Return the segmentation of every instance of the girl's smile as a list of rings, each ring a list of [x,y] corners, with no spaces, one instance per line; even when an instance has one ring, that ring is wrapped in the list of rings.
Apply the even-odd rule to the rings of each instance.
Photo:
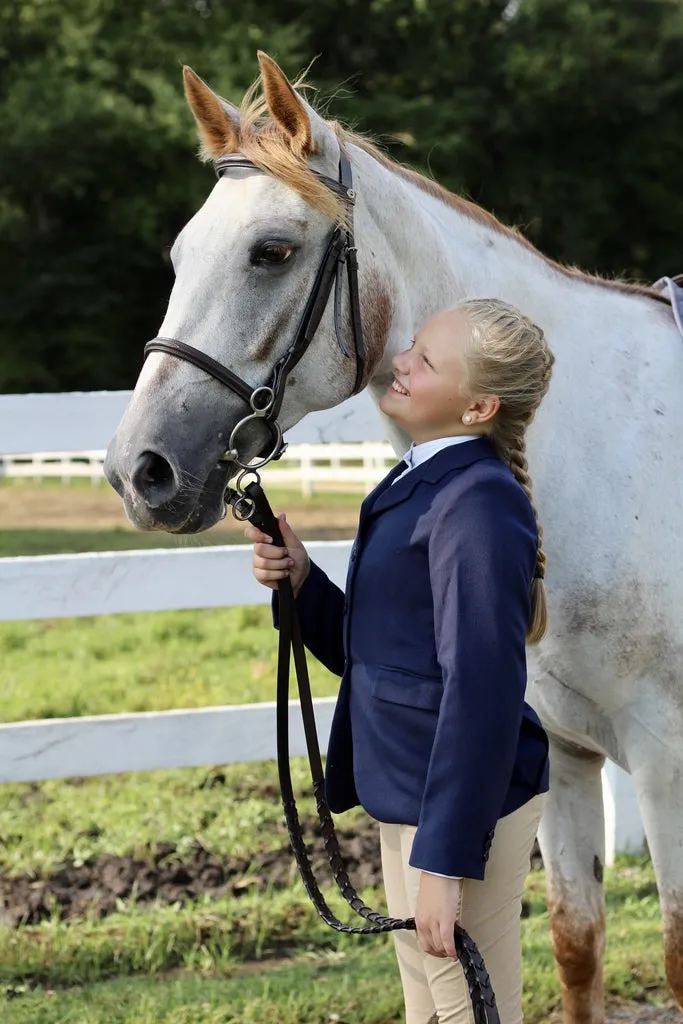
[[[409,390],[400,383],[395,376],[392,382],[388,387],[400,395],[409,396],[410,394]]]

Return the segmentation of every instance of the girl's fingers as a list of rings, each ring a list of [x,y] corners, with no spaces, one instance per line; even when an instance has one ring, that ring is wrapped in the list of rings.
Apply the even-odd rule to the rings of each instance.
[[[272,538],[256,527],[251,524],[247,524],[244,529],[244,536],[250,541],[256,543],[256,542],[273,544]]]
[[[290,558],[266,559],[254,555],[252,561],[252,565],[255,570],[280,570],[292,568],[295,562]]]
[[[425,953],[431,953],[431,943],[430,932],[422,927],[420,927],[416,929],[417,931],[418,943],[421,949]]]
[[[457,956],[455,948],[453,927],[450,929],[442,925],[440,937],[442,946],[446,956],[451,958],[457,961]]]
[[[276,545],[265,543],[254,543],[254,554],[260,557],[274,559],[278,559],[284,557],[289,557],[289,551],[285,548],[276,546]]]
[[[444,958],[445,954],[443,947],[441,932],[438,921],[436,921],[432,924],[431,933],[431,938],[430,942],[432,955]]]
[[[267,582],[280,579],[287,577],[290,573],[289,569],[276,570],[270,569],[256,569],[254,574],[258,582]]]

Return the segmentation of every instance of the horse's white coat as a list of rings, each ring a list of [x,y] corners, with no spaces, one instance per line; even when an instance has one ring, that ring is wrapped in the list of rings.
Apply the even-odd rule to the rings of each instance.
[[[553,916],[554,941],[565,994],[565,1021],[595,1024],[603,1019],[599,973],[603,933],[600,879],[604,852],[599,766],[607,755],[633,775],[662,898],[669,979],[680,1003],[683,993],[681,970],[683,875],[683,759],[682,755],[683,585],[683,347],[667,308],[652,299],[565,274],[513,238],[447,204],[377,162],[370,153],[352,144],[349,148],[358,198],[355,216],[362,296],[370,278],[390,296],[392,309],[384,355],[374,368],[370,388],[377,401],[390,377],[391,360],[429,315],[467,297],[497,296],[519,307],[544,329],[557,360],[550,391],[529,433],[529,458],[548,559],[549,636],[529,653],[529,698],[553,736],[553,791],[541,834]],[[220,182],[176,243],[177,280],[160,334],[181,339],[212,354],[248,380],[260,381],[288,344],[330,226],[285,185],[264,175],[236,172]],[[350,391],[354,367],[337,352],[329,308],[314,342],[287,389],[281,420],[288,428],[309,411],[342,401]],[[248,265],[249,241],[270,233],[293,238],[301,248],[292,270],[269,280]],[[156,374],[165,356],[155,356],[147,361],[132,403],[144,419],[150,390],[164,393]],[[201,372],[184,363],[174,371],[174,392],[206,394]],[[338,152],[337,138],[329,128],[316,167],[335,175]],[[399,453],[408,440],[387,423],[387,432]]]

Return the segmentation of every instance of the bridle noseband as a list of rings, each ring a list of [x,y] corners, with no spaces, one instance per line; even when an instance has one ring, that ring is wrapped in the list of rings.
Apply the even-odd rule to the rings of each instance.
[[[256,386],[250,385],[229,368],[202,351],[177,339],[156,337],[145,345],[145,357],[154,352],[165,353],[193,364],[238,395],[249,406],[250,412],[235,425],[231,432],[227,449],[219,461],[232,462],[243,471],[241,477],[279,458],[286,448],[278,418],[282,405],[287,378],[309,347],[320,323],[334,285],[334,327],[339,350],[347,359],[352,357],[344,341],[342,318],[342,294],[344,265],[347,270],[352,335],[356,362],[356,374],[352,394],[356,394],[361,388],[365,373],[365,355],[359,297],[357,251],[354,241],[352,212],[356,196],[353,186],[352,169],[346,153],[340,151],[338,180],[313,170],[314,175],[345,202],[347,209],[346,225],[337,225],[332,231],[311,290],[308,296],[292,344],[275,365],[269,382]],[[272,443],[270,449],[259,453],[258,459],[250,464],[241,461],[237,442],[240,433],[247,424],[260,419],[269,427]],[[241,154],[229,154],[214,161],[218,179],[234,167],[260,172],[261,168]],[[233,512],[240,518],[249,518],[251,505],[240,487],[239,503],[233,502]]]

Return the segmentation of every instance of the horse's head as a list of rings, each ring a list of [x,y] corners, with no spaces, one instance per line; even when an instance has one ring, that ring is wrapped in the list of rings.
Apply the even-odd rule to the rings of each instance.
[[[249,168],[230,162],[205,203],[179,234],[171,252],[176,278],[159,338],[175,339],[226,366],[252,389],[272,382],[273,371],[292,345],[335,226],[344,224],[349,204],[320,177],[338,180],[341,143],[338,132],[307,104],[272,60],[260,54],[263,97],[256,101],[248,96],[240,111],[216,95],[189,69],[185,70],[186,97],[197,122],[204,156],[214,161],[240,153],[256,166]],[[186,359],[156,350],[148,355],[132,397],[108,451],[104,469],[108,479],[122,497],[130,521],[139,528],[194,532],[211,527],[223,514],[223,494],[236,463],[222,460],[235,427],[250,411],[244,397]],[[348,292],[345,280],[336,332],[332,297],[327,304],[315,337],[285,379],[278,422],[285,430],[310,411],[333,406],[351,394],[358,380]],[[361,250],[360,293],[366,328],[365,382],[381,354],[391,314],[390,290],[383,286],[373,254],[382,247],[361,197],[354,215]],[[232,439],[242,464],[272,448],[272,433],[264,419],[252,419]]]

